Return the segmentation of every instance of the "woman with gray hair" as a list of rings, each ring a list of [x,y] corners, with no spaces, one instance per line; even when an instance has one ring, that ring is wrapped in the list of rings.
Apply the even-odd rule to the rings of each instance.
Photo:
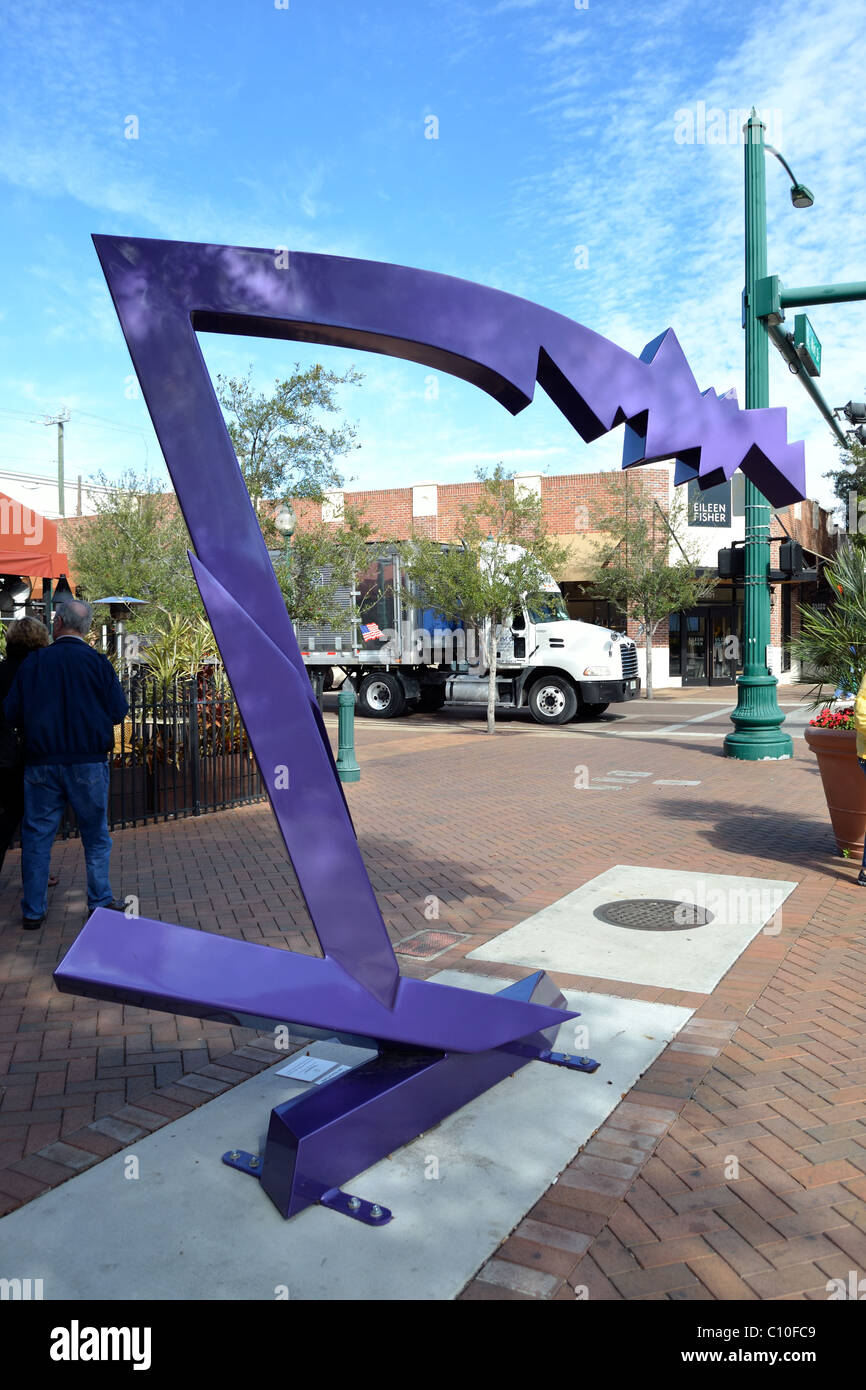
[[[6,721],[3,714],[3,703],[21,666],[31,652],[48,646],[49,634],[43,623],[31,618],[24,618],[10,623],[6,629],[6,657],[0,664],[0,872],[7,851],[21,822],[24,806],[23,782],[24,778],[23,749],[18,731]],[[57,883],[56,877],[48,882]]]

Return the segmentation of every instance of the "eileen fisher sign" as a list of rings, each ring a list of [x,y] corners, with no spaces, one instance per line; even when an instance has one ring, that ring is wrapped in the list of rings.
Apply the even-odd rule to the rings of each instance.
[[[688,483],[688,525],[700,527],[731,527],[731,483],[727,482],[701,492],[696,480]]]

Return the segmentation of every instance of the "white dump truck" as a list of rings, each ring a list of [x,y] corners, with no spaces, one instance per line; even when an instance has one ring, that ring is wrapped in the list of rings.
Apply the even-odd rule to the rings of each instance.
[[[435,711],[447,705],[486,705],[488,693],[486,632],[455,623],[446,623],[430,608],[404,602],[399,552],[380,549],[352,588],[338,591],[337,600],[346,613],[346,625],[332,629],[295,625],[302,656],[317,694],[332,688],[342,673],[355,691],[358,712],[374,718],[392,718],[414,710]],[[636,644],[621,633],[570,618],[558,585],[550,578],[539,592],[525,595],[520,611],[497,630],[497,706],[504,708],[526,707],[539,724],[563,724],[575,718],[595,718],[612,704],[633,699],[640,690]]]

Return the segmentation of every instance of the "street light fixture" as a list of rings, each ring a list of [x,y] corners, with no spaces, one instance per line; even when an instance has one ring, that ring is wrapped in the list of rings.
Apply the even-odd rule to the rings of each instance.
[[[766,664],[771,632],[770,569],[770,504],[749,479],[745,480],[744,656],[742,673],[737,680],[737,707],[730,716],[735,728],[725,739],[725,755],[744,760],[774,760],[793,757],[793,739],[781,729],[784,717],[777,700],[777,681]],[[765,150],[769,150],[783,166],[791,180],[791,197],[794,207],[810,207],[814,201],[810,191],[797,181],[783,155],[764,141],[765,127],[753,107],[745,128],[745,282],[744,301],[746,409],[769,407],[769,337],[766,324],[758,315],[756,284],[767,276],[766,188]]]
[[[296,529],[296,516],[289,502],[283,502],[274,518],[274,527],[285,540],[285,548],[283,558],[287,580],[291,575],[292,557],[291,539]]]
[[[274,519],[274,525],[277,531],[288,540],[292,537],[296,528],[296,517],[294,512],[290,505],[284,502],[280,507]]]
[[[814,198],[810,190],[804,185],[797,181],[789,165],[779,151],[769,144],[765,144],[764,149],[773,154],[784,167],[792,182],[790,193],[792,203],[795,208],[806,208],[812,206],[814,202]]]

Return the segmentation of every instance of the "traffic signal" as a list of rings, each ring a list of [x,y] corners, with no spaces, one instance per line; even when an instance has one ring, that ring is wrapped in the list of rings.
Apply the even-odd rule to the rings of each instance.
[[[717,565],[719,578],[725,578],[733,580],[744,578],[745,574],[745,551],[743,546],[734,546],[718,550]]]
[[[779,568],[786,574],[792,577],[800,574],[806,567],[804,562],[802,546],[794,540],[788,539],[781,543],[779,555]]]

